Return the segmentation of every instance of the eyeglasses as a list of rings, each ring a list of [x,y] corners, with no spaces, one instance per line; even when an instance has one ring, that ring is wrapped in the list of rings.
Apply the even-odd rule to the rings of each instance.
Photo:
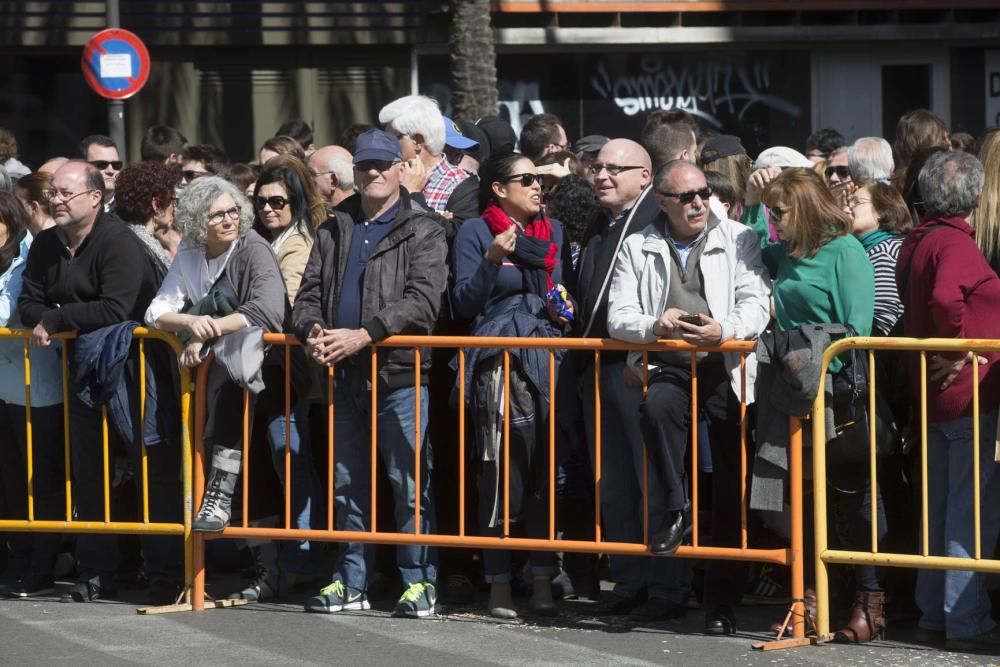
[[[290,203],[288,199],[284,197],[278,196],[264,197],[258,196],[253,198],[253,203],[256,209],[260,210],[269,205],[273,211],[278,211],[282,210]]]
[[[110,161],[106,160],[93,160],[88,162],[100,171],[107,169],[110,165],[115,171],[120,171],[123,166],[123,161],[119,160]]]
[[[206,175],[210,172],[204,171],[185,170],[181,172],[183,177],[185,181],[190,182],[198,178]]]
[[[522,173],[509,176],[501,181],[505,183],[519,182],[522,187],[530,187],[537,182],[541,185],[542,181],[541,176],[531,173]]]
[[[223,223],[223,221],[227,219],[231,221],[238,221],[240,216],[241,208],[235,206],[226,210],[213,213],[210,213],[207,218],[209,225],[215,226]]]
[[[827,179],[830,179],[832,175],[836,174],[840,180],[846,180],[851,178],[851,174],[849,168],[845,166],[830,166],[825,169],[825,175]]]
[[[354,164],[355,169],[363,173],[367,173],[374,169],[380,173],[384,172],[391,168],[394,165],[399,163],[399,160],[385,161],[387,160],[364,160]]]
[[[74,194],[66,192],[62,192],[54,189],[49,189],[45,194],[50,201],[55,200],[62,200],[65,204],[80,196],[94,191],[96,190],[85,190]]]
[[[667,197],[676,198],[681,204],[686,205],[692,203],[696,197],[706,200],[710,198],[713,192],[712,188],[706,186],[705,188],[679,193],[672,193],[656,190],[661,195]]]
[[[589,169],[590,173],[595,175],[599,174],[602,170],[606,170],[611,176],[616,176],[625,171],[646,168],[642,166],[623,166],[611,164],[606,164],[598,162],[595,162],[590,165]]]
[[[783,209],[776,207],[767,207],[768,214],[772,222],[781,222],[784,216],[787,212],[787,209]]]
[[[851,198],[848,202],[848,206],[852,210],[858,206],[871,203],[871,199],[859,199]]]

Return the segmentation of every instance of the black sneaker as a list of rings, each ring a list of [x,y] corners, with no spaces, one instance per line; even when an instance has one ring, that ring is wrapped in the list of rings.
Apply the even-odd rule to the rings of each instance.
[[[652,623],[677,619],[685,618],[687,614],[687,610],[686,606],[680,605],[668,600],[661,598],[653,597],[648,599],[645,603],[633,609],[629,615],[630,620],[640,623]]]
[[[90,581],[83,581],[76,584],[61,595],[60,602],[66,603],[81,602],[92,602],[101,599],[116,599],[118,594],[116,589],[111,588],[94,583]]]
[[[30,575],[8,590],[8,596],[12,598],[25,598],[53,594],[55,590],[54,582],[52,578],[38,575]]]

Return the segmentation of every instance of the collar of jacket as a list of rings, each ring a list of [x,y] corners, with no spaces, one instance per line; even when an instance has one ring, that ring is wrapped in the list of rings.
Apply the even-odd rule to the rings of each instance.
[[[661,213],[653,222],[654,233],[647,235],[641,248],[644,253],[657,253],[669,257],[669,243],[665,236],[665,230],[667,222],[666,213]],[[707,222],[707,230],[705,244],[702,254],[725,249],[723,241],[720,235],[714,232],[722,222],[713,212],[709,211],[709,218]]]

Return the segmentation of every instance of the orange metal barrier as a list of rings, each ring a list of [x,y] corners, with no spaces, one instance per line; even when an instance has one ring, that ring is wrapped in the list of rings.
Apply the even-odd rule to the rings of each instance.
[[[692,545],[679,547],[676,556],[762,562],[789,566],[792,570],[793,611],[788,616],[794,638],[806,643],[803,619],[802,530],[802,431],[799,419],[791,419],[790,475],[792,540],[788,548],[762,549],[749,546],[747,525],[746,374],[746,355],[754,350],[754,342],[729,342],[718,346],[695,347],[679,341],[663,341],[643,346],[605,339],[557,338],[500,338],[433,336],[393,336],[358,353],[369,356],[372,379],[370,513],[370,530],[362,532],[336,530],[334,511],[334,463],[335,459],[333,386],[334,368],[328,368],[326,524],[325,528],[306,530],[291,527],[291,452],[286,434],[283,526],[274,528],[248,526],[249,470],[249,391],[244,393],[243,427],[242,522],[216,534],[194,533],[194,569],[193,608],[198,611],[204,607],[204,540],[227,537],[281,540],[349,541],[382,544],[416,544],[447,547],[518,549],[638,555],[649,555],[648,482],[648,466],[644,457],[644,532],[642,544],[604,541],[601,530],[601,353],[611,351],[640,351],[645,363],[648,353],[658,351],[682,351],[691,353],[692,370],[696,370],[696,352],[732,352],[741,354],[742,384],[740,437],[741,455],[741,545],[726,547],[700,545],[698,526],[698,473],[697,426],[691,429],[691,484],[693,532]],[[376,499],[378,352],[387,348],[414,348],[415,385],[420,386],[420,357],[427,348],[458,349],[458,377],[465,378],[466,348],[503,348],[504,401],[503,447],[503,537],[491,537],[466,534],[465,515],[466,406],[464,381],[458,383],[459,407],[457,418],[459,506],[459,534],[420,534],[420,413],[417,409],[415,465],[415,534],[377,530]],[[555,500],[555,434],[556,350],[592,351],[594,357],[595,455],[595,520],[593,541],[556,539]],[[548,537],[543,539],[510,537],[509,485],[510,481],[509,441],[510,425],[510,350],[531,348],[549,350]],[[210,360],[198,367],[195,416],[194,505],[200,507],[205,481],[203,432],[206,419],[205,390]],[[265,343],[285,347],[285,420],[291,419],[290,351],[298,342],[294,335],[265,335]],[[698,401],[692,400],[692,425],[698,424]],[[692,375],[692,396],[697,396],[697,372]]]
[[[71,423],[69,409],[70,385],[68,341],[75,339],[75,333],[55,334],[50,339],[63,341],[61,352],[62,388],[65,506],[65,520],[40,520],[35,518],[34,488],[35,464],[31,407],[31,369],[32,349],[29,343],[32,330],[0,328],[0,340],[18,340],[23,344],[26,428],[27,517],[23,519],[0,519],[0,532],[92,533],[174,535],[183,537],[185,544],[185,595],[189,600],[193,574],[191,528],[192,513],[191,442],[189,426],[193,385],[187,368],[180,368],[181,446],[181,468],[183,503],[183,523],[150,522],[147,451],[145,443],[141,441],[141,470],[135,471],[142,478],[141,522],[115,521],[111,519],[109,429],[107,407],[102,408],[103,501],[104,521],[74,520],[73,483],[71,464]],[[145,344],[147,340],[162,341],[178,355],[183,349],[173,334],[141,328],[134,329],[133,338],[138,341],[140,368],[139,376],[140,424],[145,418],[146,389],[145,382],[146,354]]]

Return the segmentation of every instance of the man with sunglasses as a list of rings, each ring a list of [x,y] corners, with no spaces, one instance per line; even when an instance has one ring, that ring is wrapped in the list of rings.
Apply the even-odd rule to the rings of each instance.
[[[843,192],[846,195],[841,195],[846,203],[846,197],[856,189],[853,184],[852,174],[849,169],[848,160],[848,154],[849,148],[845,146],[835,150],[831,153],[826,167],[824,173],[828,187],[836,194]]]
[[[712,192],[701,169],[685,160],[674,160],[660,167],[654,180],[654,196],[662,213],[640,232],[627,238],[617,256],[609,295],[608,326],[610,336],[633,343],[648,344],[664,337],[700,346],[716,345],[732,340],[752,340],[763,332],[770,319],[770,283],[755,232],[735,221],[717,217],[708,207]],[[711,542],[717,546],[738,546],[741,520],[740,463],[741,362],[739,353],[697,353],[697,396],[692,396],[691,354],[684,352],[650,352],[645,370],[641,353],[629,353],[629,364],[639,374],[648,372],[648,389],[639,406],[641,432],[648,452],[650,475],[662,488],[664,515],[659,523],[650,518],[650,551],[654,554],[674,554],[689,533],[691,525],[685,462],[691,428],[691,400],[698,400],[698,412],[707,421],[713,469]],[[739,603],[746,578],[745,564],[712,560],[705,577],[705,632],[710,635],[730,635],[737,629],[732,608]],[[746,389],[752,391],[756,363],[751,354],[746,361]]]
[[[434,327],[448,275],[444,230],[429,213],[412,208],[408,191],[400,186],[403,178],[402,149],[396,136],[375,128],[358,136],[354,158],[354,178],[358,193],[344,201],[319,229],[293,307],[293,327],[314,362],[335,368],[334,392],[336,457],[335,494],[337,529],[368,531],[371,464],[371,391],[378,391],[377,442],[392,487],[399,533],[414,533],[416,490],[415,452],[420,448],[420,532],[425,534],[433,531],[435,514],[430,489],[430,443],[427,437],[427,382],[432,354],[425,349],[420,357],[421,386],[415,387],[415,352],[406,348],[382,350],[376,378],[364,348],[393,334],[430,334]],[[369,609],[366,589],[375,546],[349,542],[343,546],[331,583],[304,604],[307,611],[323,613]],[[413,617],[433,615],[436,602],[436,564],[433,552],[426,546],[408,545],[397,548],[397,562],[406,588],[395,609],[398,615]],[[422,426],[419,439],[415,432],[417,421]]]
[[[91,135],[84,138],[79,145],[80,155],[100,172],[103,178],[105,195],[104,206],[106,212],[114,211],[115,188],[117,177],[123,167],[123,162],[120,158],[118,148],[110,137],[103,135]]]

